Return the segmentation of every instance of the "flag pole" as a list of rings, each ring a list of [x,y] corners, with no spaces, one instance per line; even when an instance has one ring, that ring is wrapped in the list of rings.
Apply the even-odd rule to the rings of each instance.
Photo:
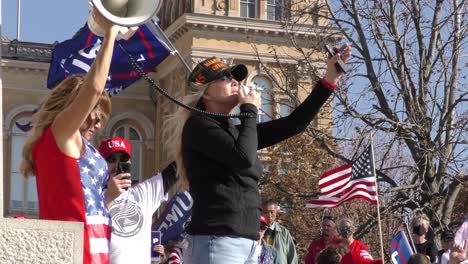
[[[21,22],[21,0],[17,0],[17,30],[16,38],[19,42],[20,38]]]
[[[379,199],[378,186],[377,176],[375,168],[375,161],[373,143],[373,131],[371,131],[370,136],[371,149],[372,151],[373,173],[375,177],[376,189],[377,212],[378,220],[379,231],[380,243],[380,247],[382,263],[385,264],[384,252],[383,245],[383,241],[381,224],[380,209]]]
[[[408,227],[408,225],[406,219],[404,219],[404,223],[405,229],[411,243],[411,245],[413,252],[417,252],[415,246],[412,236]]]
[[[177,57],[180,61],[185,67],[188,70],[189,74],[192,70],[190,66],[187,63],[179,52],[164,32],[156,21],[152,19],[153,20],[151,20],[155,28],[164,40],[171,50],[170,54],[174,55],[178,56]]]

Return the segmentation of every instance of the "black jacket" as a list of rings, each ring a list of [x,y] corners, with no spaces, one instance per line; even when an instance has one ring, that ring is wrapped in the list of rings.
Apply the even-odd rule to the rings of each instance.
[[[192,217],[188,230],[189,235],[198,235],[237,236],[257,240],[259,236],[259,223],[261,208],[261,200],[258,190],[258,181],[262,174],[262,166],[260,161],[257,157],[257,150],[270,146],[299,133],[304,131],[325,101],[329,98],[331,91],[326,88],[319,81],[315,88],[302,104],[293,111],[289,116],[263,123],[257,124],[256,119],[257,108],[250,104],[244,104],[240,106],[241,112],[254,113],[253,117],[241,118],[241,125],[234,126],[229,118],[212,118],[195,114],[187,120],[182,135],[182,152],[185,169],[190,185],[190,192],[194,200],[192,211]]]

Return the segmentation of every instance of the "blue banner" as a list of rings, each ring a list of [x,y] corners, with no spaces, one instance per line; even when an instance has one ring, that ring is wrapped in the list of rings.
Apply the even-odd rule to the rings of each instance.
[[[73,38],[60,43],[55,46],[52,55],[52,60],[48,74],[47,87],[53,88],[68,76],[76,74],[83,74],[88,72],[102,43],[102,37],[97,36],[91,32],[86,23],[85,26],[78,31]],[[162,39],[153,34],[155,25],[149,24],[141,25],[136,33],[128,40],[121,39],[116,41],[128,52],[145,72],[150,72],[169,55],[169,49]],[[105,87],[110,96],[115,95],[140,78],[137,72],[133,69],[127,56],[116,43],[110,68],[109,77]]]
[[[164,211],[159,218],[154,224],[152,230],[156,230],[161,232],[161,244],[166,246],[169,240],[177,241],[183,238],[185,227],[186,221],[190,218],[191,214],[191,210],[193,205],[193,201],[191,196],[188,191],[181,193],[177,193],[169,202],[166,207]]]
[[[408,240],[404,231],[399,231],[393,238],[391,242],[390,250],[391,256],[391,260],[393,264],[406,264],[413,253],[413,251],[408,241]]]

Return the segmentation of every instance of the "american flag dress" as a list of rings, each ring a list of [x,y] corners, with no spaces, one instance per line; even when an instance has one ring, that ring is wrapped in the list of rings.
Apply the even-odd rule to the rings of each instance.
[[[108,180],[108,170],[106,162],[99,153],[88,141],[83,138],[86,149],[85,154],[78,159],[67,156],[58,148],[51,130],[49,126],[35,145],[32,152],[33,156],[38,195],[40,219],[84,222],[84,238],[83,263],[109,263],[109,246],[111,231],[111,222],[103,192]]]

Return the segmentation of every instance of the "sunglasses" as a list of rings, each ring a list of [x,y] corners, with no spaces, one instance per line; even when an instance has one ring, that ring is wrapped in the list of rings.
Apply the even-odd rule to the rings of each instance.
[[[109,163],[113,163],[117,161],[117,157],[113,154],[112,154],[106,158],[106,161]],[[129,157],[126,155],[122,155],[124,156],[121,156],[119,161],[122,162],[127,162],[129,161]]]
[[[224,72],[221,78],[219,79],[221,80],[229,82],[232,82],[234,78],[234,76],[229,72]]]

